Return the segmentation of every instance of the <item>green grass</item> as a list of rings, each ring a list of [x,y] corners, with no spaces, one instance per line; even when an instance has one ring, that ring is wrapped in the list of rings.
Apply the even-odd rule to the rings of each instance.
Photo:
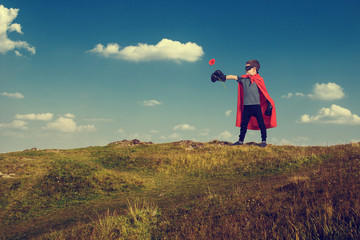
[[[0,178],[0,239],[34,238],[39,239],[360,239],[360,143],[322,147],[270,146],[263,148],[251,145],[233,147],[218,142],[200,143],[182,141],[168,144],[122,144],[67,150],[46,150],[0,154],[0,172],[7,174],[14,173],[13,178]]]
[[[158,223],[159,213],[157,207],[150,206],[145,203],[139,203],[135,201],[134,203],[128,203],[128,212],[124,214],[108,211],[101,215],[99,215],[88,223],[84,224],[79,224],[75,227],[59,231],[55,231],[38,238],[41,239],[92,239],[96,240],[117,239],[151,239],[152,234],[156,229]]]

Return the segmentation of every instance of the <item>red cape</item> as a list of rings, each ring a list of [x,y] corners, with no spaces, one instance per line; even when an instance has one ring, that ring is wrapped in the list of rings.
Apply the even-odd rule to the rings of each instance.
[[[260,99],[260,103],[261,107],[266,128],[272,128],[277,126],[276,115],[275,105],[274,102],[268,93],[263,79],[259,74],[256,74],[252,76],[248,75],[244,75],[240,77],[245,78],[250,78],[252,82],[256,83],[259,89]],[[238,86],[238,94],[237,111],[236,126],[239,127],[241,126],[241,122],[243,109],[244,108],[243,101],[244,98],[243,87],[241,83],[239,83]],[[258,123],[255,117],[251,117],[251,118],[248,125],[248,129],[253,130],[260,130]],[[266,110],[267,106],[267,104],[266,99],[270,102],[273,107],[271,116],[267,116],[264,114]]]

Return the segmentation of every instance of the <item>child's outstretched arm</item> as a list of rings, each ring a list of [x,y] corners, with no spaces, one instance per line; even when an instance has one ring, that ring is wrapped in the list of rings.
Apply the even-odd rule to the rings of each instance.
[[[238,76],[234,75],[226,75],[226,80],[238,80]]]

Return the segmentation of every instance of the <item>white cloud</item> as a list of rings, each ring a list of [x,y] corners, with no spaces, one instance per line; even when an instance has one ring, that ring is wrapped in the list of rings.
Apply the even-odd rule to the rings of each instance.
[[[315,116],[310,116],[309,114],[305,114],[301,116],[300,122],[305,123],[315,122],[318,123],[342,124],[360,124],[360,118],[357,114],[352,114],[350,110],[339,106],[334,104],[329,108],[321,108]]]
[[[65,119],[66,118],[70,118],[74,119],[75,117],[75,115],[70,113],[66,113],[68,114],[64,114]]]
[[[137,62],[143,61],[162,60],[170,60],[178,62],[185,61],[190,62],[194,62],[200,59],[204,52],[201,46],[191,42],[183,43],[164,38],[160,42],[155,45],[149,45],[145,43],[139,43],[135,46],[127,46],[122,48],[116,43],[109,43],[106,47],[99,43],[92,49],[87,52],[94,53],[107,58],[113,58]]]
[[[19,32],[17,33],[23,34],[21,29],[21,25],[16,23],[15,23],[11,25],[10,24],[9,31],[10,32],[14,32],[12,31],[17,32]],[[16,14],[17,16],[17,13]]]
[[[173,140],[176,139],[180,139],[181,137],[181,135],[179,133],[175,132],[171,134],[168,138]]]
[[[33,113],[29,114],[24,114],[26,115],[16,114],[15,117],[16,119],[25,120],[35,120],[44,121],[48,121],[52,120],[53,116],[53,114],[51,113],[44,113],[38,114]]]
[[[232,138],[232,134],[231,133],[227,131],[223,131],[223,132],[219,134],[220,135],[216,137],[216,139],[223,140],[223,139],[226,140],[230,140],[228,139]]]
[[[1,95],[12,98],[19,99],[23,99],[24,97],[24,95],[20,93],[17,92],[13,93],[4,92],[0,94]]]
[[[24,130],[28,129],[27,125],[28,123],[24,121],[20,120],[14,120],[11,122],[6,124],[0,123],[0,128],[5,128],[20,129]]]
[[[75,121],[72,119],[61,117],[54,122],[48,123],[45,129],[56,130],[63,132],[74,132],[78,129],[77,128]]]
[[[159,136],[160,139],[163,140],[179,140],[181,139],[181,135],[177,132],[175,132],[171,133],[169,136],[165,136],[163,135]]]
[[[195,127],[191,126],[188,124],[181,124],[177,125],[172,129],[176,131],[177,130],[187,130],[194,131],[195,129]]]
[[[92,131],[96,130],[95,126],[93,125],[81,125],[77,127],[77,131],[84,131],[82,130],[88,131]]]
[[[312,99],[325,100],[330,101],[328,100],[333,100],[342,99],[345,95],[342,87],[335,83],[334,83],[328,82],[330,83],[316,83],[313,88],[313,93],[305,95],[304,93],[294,93],[296,94],[291,93],[291,92],[287,94],[282,96],[282,98],[290,98],[294,96],[301,97],[306,97],[306,96]]]
[[[116,132],[116,133],[123,134],[125,133],[125,131],[122,127],[120,130],[119,128]]]
[[[342,99],[345,95],[341,86],[340,86],[335,83],[328,82],[330,83],[316,83],[313,90],[313,94],[309,94],[309,97],[314,99],[327,100],[331,100]]]
[[[283,139],[272,138],[271,141],[272,144],[279,145],[292,145],[305,146],[309,144],[309,139],[308,137],[304,137],[300,136],[298,137],[293,137],[291,140],[283,138]]]
[[[301,97],[305,97],[306,95],[302,93],[296,93],[294,94],[290,92],[290,93],[287,94],[282,96],[282,98],[288,98],[288,99],[293,97],[294,96]]]
[[[282,96],[282,98],[291,98],[293,96],[293,92],[292,94],[291,92],[287,94]]]
[[[144,106],[146,106],[153,107],[157,105],[162,105],[163,103],[156,100],[146,100],[139,103]]]
[[[306,123],[311,122],[311,120],[310,116],[311,115],[305,114],[301,116],[301,122]]]
[[[19,10],[19,9],[10,8],[10,9],[7,8],[2,5],[0,5],[0,53],[4,54],[9,51],[11,51],[17,49],[25,49],[31,53],[31,54],[35,54],[36,53],[36,49],[28,43],[24,41],[14,41],[8,38],[7,33],[10,32],[16,32],[20,34],[24,34],[22,32],[21,25],[17,23],[12,23],[13,20],[17,17]],[[20,56],[22,54],[18,51],[14,51],[16,55]]]
[[[230,115],[232,112],[232,110],[227,110],[225,113],[226,116],[230,116]]]
[[[70,118],[63,117],[59,117],[58,119],[53,122],[48,123],[44,129],[50,130],[54,130],[64,132],[70,133],[73,132],[77,132],[85,130],[90,131],[95,130],[95,126],[93,125],[82,125],[78,126],[74,119]]]

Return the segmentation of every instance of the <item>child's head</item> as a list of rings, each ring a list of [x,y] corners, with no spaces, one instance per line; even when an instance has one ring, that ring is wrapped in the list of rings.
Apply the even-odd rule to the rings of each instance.
[[[255,67],[256,69],[256,73],[258,73],[260,68],[260,64],[259,61],[255,60],[250,60],[246,62],[246,66],[248,66]]]

